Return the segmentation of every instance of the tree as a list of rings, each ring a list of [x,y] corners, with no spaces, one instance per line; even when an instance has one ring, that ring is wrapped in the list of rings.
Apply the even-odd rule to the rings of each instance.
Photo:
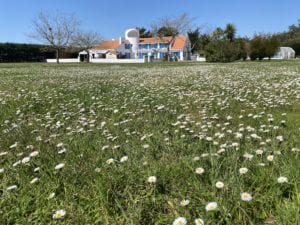
[[[170,36],[174,37],[178,35],[180,33],[176,30],[177,29],[173,27],[169,27],[163,26],[164,27],[160,27],[156,32],[157,36],[162,37]]]
[[[227,24],[226,28],[224,29],[217,27],[212,33],[210,40],[208,39],[204,48],[205,55],[206,57],[206,61],[211,62],[232,62],[238,60],[247,58],[246,46],[246,42],[243,38],[235,39],[236,30],[233,24]]]
[[[238,42],[231,42],[228,40],[214,40],[209,43],[205,48],[206,61],[209,62],[232,62],[240,59],[244,59],[245,56],[241,50],[240,43]]]
[[[238,54],[236,58],[239,59],[243,59],[244,61],[246,60],[248,55],[247,52],[248,40],[245,38],[239,38],[235,39],[236,46],[238,50]]]
[[[272,35],[273,36],[269,35],[259,34],[261,35],[255,35],[255,36],[250,42],[250,51],[249,55],[251,60],[255,60],[257,59],[261,60],[266,57],[270,58],[269,59],[275,54],[279,47],[279,42],[276,36]]]
[[[142,27],[138,28],[140,27],[135,28],[139,30],[140,39],[141,38],[146,38],[153,37],[153,36],[150,30],[145,29],[147,28]]]
[[[272,36],[266,38],[265,43],[265,53],[266,57],[270,58],[268,59],[270,60],[272,56],[274,56],[280,46],[280,44],[276,36],[272,35]]]
[[[66,14],[58,12],[54,13],[44,12],[40,12],[32,22],[33,28],[32,34],[29,36],[48,45],[56,51],[56,59],[58,64],[59,62],[60,52],[64,49],[68,47],[72,38],[73,38],[76,33],[78,29],[79,23],[73,14]]]
[[[260,35],[255,35],[253,39],[250,41],[250,45],[249,54],[251,60],[255,60],[257,59],[262,60],[264,58],[265,54],[264,52],[265,52],[264,40],[262,36]]]
[[[90,31],[91,32],[87,32],[79,31],[72,39],[71,45],[74,47],[78,48],[81,50],[85,50],[87,53],[87,62],[89,62],[90,58],[90,49],[95,46],[95,45],[101,41],[100,35],[98,33]]]
[[[224,30],[222,28],[218,27],[213,31],[212,36],[212,38],[216,40],[219,40],[224,38]]]
[[[161,18],[155,22],[154,21],[151,25],[153,35],[159,36],[163,35],[167,36],[171,36],[174,37],[180,34],[184,34],[191,28],[192,22],[195,18],[191,18],[189,14],[185,13],[175,17],[167,17]],[[169,35],[164,35],[167,34]]]
[[[189,39],[191,43],[191,49],[192,53],[194,53],[200,50],[201,46],[200,38],[201,36],[200,29],[198,26],[195,30],[191,30],[187,32]]]
[[[234,40],[236,33],[237,30],[234,24],[230,23],[228,23],[225,28],[224,33],[227,39],[231,42]]]

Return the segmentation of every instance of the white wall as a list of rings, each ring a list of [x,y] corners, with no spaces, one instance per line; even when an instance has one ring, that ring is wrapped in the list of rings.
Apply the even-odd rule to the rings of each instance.
[[[144,63],[144,60],[142,59],[91,59],[91,62],[94,63]]]
[[[90,61],[92,63],[142,63],[146,62],[142,59],[106,59],[108,58],[103,59],[95,58],[96,59],[91,58]],[[78,58],[76,59],[72,58],[68,59],[67,58],[63,58],[58,61],[61,63],[78,63],[80,62]],[[56,59],[46,59],[46,62],[49,63],[56,63]]]
[[[62,58],[58,60],[60,61],[58,62],[63,63],[75,63],[79,62],[79,58]],[[49,63],[56,63],[56,59],[46,59],[46,62]]]

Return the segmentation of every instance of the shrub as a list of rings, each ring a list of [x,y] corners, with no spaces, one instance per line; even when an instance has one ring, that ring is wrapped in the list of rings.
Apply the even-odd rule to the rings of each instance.
[[[241,59],[246,59],[247,55],[245,48],[245,42],[241,40],[232,42],[228,40],[212,40],[205,48],[205,53],[207,62],[232,62]]]
[[[250,42],[250,50],[249,55],[251,60],[255,60],[257,59],[261,60],[266,57],[270,58],[269,59],[275,54],[279,47],[279,43],[278,39],[274,36],[260,35],[256,35]]]

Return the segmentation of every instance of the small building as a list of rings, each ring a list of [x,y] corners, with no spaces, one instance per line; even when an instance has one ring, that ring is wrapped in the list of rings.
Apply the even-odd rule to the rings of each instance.
[[[295,51],[290,47],[280,47],[278,51],[272,58],[273,59],[291,59],[295,58]]]
[[[125,38],[120,38],[116,41],[115,39],[102,41],[90,50],[90,61],[93,61],[93,59],[105,59],[103,58],[112,59],[146,59],[147,61],[156,60],[162,60],[169,57],[175,61],[191,60],[191,44],[187,36],[166,37],[162,37],[140,38],[138,29],[130,29],[125,31]],[[86,50],[79,53],[80,61],[86,61],[87,54]]]

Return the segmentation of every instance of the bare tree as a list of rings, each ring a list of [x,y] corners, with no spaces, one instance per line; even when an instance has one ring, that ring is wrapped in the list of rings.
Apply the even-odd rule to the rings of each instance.
[[[92,47],[93,47],[102,40],[102,39],[98,33],[97,32],[89,31],[90,32],[79,31],[72,39],[71,45],[74,47],[78,48],[81,50],[85,50],[87,53],[87,62],[89,62],[90,58],[90,51]]]
[[[180,15],[175,17],[164,17],[159,19],[151,24],[152,33],[157,35],[155,36],[170,36],[174,37],[180,34],[184,34],[189,30],[191,29],[194,18],[191,18],[189,14],[188,13],[184,13]]]
[[[56,51],[56,60],[59,64],[59,58],[61,50],[62,50],[69,46],[71,40],[74,35],[78,30],[79,22],[73,14],[66,14],[59,12],[52,13],[46,12],[40,12],[34,19],[32,22],[33,30],[29,36],[48,45]]]

